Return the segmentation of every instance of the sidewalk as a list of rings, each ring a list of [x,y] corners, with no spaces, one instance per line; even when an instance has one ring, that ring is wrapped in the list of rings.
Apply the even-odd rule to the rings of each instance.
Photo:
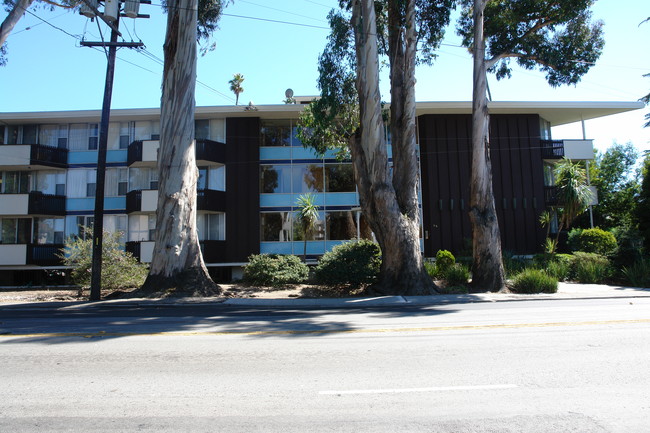
[[[223,298],[219,297],[209,298],[121,299],[93,302],[71,301],[35,302],[28,304],[21,302],[10,302],[0,303],[0,309],[16,307],[23,309],[104,307],[124,308],[142,306],[202,305],[217,304],[236,307],[265,308],[321,308],[325,309],[352,308],[442,305],[487,302],[507,302],[545,300],[563,300],[619,298],[650,298],[650,289],[591,284],[559,283],[558,292],[554,294],[522,294],[484,293],[449,295],[415,296],[393,296],[354,298],[292,298],[288,299],[250,298]]]

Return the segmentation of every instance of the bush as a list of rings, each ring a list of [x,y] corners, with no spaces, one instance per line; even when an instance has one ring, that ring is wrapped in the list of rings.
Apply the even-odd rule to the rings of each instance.
[[[101,289],[111,291],[129,289],[140,287],[144,282],[148,273],[148,267],[137,260],[132,254],[125,251],[119,241],[121,233],[117,232],[113,233],[104,230],[102,244],[102,258]],[[92,272],[92,238],[84,239],[76,237],[70,237],[66,241],[60,257],[65,265],[72,268],[71,277],[74,284],[84,288],[90,287]],[[92,229],[83,228],[87,233],[92,233]]]
[[[376,279],[379,273],[381,265],[381,251],[377,243],[366,240],[360,240],[358,241],[352,241],[337,245],[332,250],[327,252],[323,255],[315,269],[314,276],[317,283],[329,286],[349,285],[353,287],[358,287],[365,284],[373,283]]]
[[[459,263],[455,263],[447,269],[444,273],[443,277],[447,284],[447,286],[463,286],[467,285],[470,275],[469,269],[464,265]]]
[[[588,284],[603,283],[611,274],[611,269],[609,260],[605,257],[594,253],[580,252],[573,253],[572,264],[572,274],[579,283]]]
[[[307,265],[302,262],[297,256],[291,255],[267,254],[262,254],[258,255],[250,255],[248,264],[245,266],[243,277],[244,281],[250,284],[276,287],[288,284],[298,284],[302,283],[308,278],[309,272]]]
[[[607,256],[613,254],[617,248],[617,242],[615,237],[611,232],[605,231],[599,228],[595,228],[591,229],[574,229],[569,232],[568,239],[568,244],[571,251],[578,251],[598,254]]]
[[[503,261],[504,269],[506,276],[511,275],[517,274],[526,267],[526,260],[520,257],[516,257],[511,253],[507,251],[503,253]]]
[[[433,279],[438,278],[437,269],[435,263],[428,261],[424,261],[424,267],[428,275]]]
[[[571,260],[572,256],[565,254],[557,254],[550,260],[548,262],[545,267],[546,273],[555,278],[559,281],[564,281],[569,279],[571,274]]]
[[[626,279],[629,284],[634,287],[641,287],[646,288],[650,287],[650,259],[644,258],[638,260],[632,265],[628,267],[624,267],[622,272]]]
[[[512,278],[512,290],[517,293],[531,294],[538,293],[556,293],[558,288],[558,280],[542,270],[531,268],[527,268]]]
[[[642,259],[643,245],[643,239],[641,233],[638,229],[627,226],[621,226],[611,229],[617,241],[618,247],[612,259],[613,263],[617,269],[621,269],[624,267],[629,267]]]
[[[454,256],[450,251],[446,250],[439,250],[436,254],[435,265],[436,263],[437,273],[440,277],[452,266],[457,262]]]

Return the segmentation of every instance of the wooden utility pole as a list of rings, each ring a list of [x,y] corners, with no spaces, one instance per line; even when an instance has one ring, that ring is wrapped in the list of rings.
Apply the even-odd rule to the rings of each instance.
[[[137,48],[145,45],[141,42],[118,42],[119,30],[119,13],[114,22],[104,18],[88,0],[83,0],[111,29],[111,38],[109,43],[103,42],[90,42],[82,41],[80,45],[90,47],[108,47],[107,60],[107,66],[98,147],[98,156],[96,174],[96,184],[94,214],[92,246],[92,267],[90,297],[91,302],[101,300],[101,278],[103,235],[103,227],[105,175],[110,112],[115,64],[117,47]],[[137,17],[148,18],[145,14]]]

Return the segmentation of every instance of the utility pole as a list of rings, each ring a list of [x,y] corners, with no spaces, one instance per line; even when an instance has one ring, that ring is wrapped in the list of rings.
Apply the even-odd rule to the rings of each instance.
[[[107,60],[107,66],[99,138],[97,167],[92,246],[92,267],[90,297],[91,302],[101,300],[101,278],[103,235],[103,227],[105,175],[109,125],[116,52],[118,47],[138,48],[145,45],[141,42],[118,42],[119,30],[119,3],[117,7],[117,12],[113,12],[113,16],[109,15],[108,8],[109,1],[115,2],[119,0],[106,0],[105,14],[100,14],[96,6],[96,1],[90,0],[83,0],[90,11],[81,12],[88,16],[96,16],[103,20],[111,29],[111,38],[109,43],[103,42],[90,42],[82,41],[80,45],[90,47],[108,47]],[[148,15],[139,15],[136,10],[135,17],[148,18]],[[150,1],[140,0],[140,3],[150,4]]]

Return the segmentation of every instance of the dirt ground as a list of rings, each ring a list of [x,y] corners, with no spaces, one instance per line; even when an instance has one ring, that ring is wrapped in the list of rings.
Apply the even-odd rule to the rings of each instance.
[[[298,285],[280,288],[266,287],[256,287],[233,284],[219,284],[223,291],[223,296],[229,298],[259,298],[272,299],[338,297],[346,297],[360,295],[359,291],[351,293],[343,290],[327,289],[318,286],[306,285]],[[61,289],[54,288],[50,289],[0,291],[0,303],[40,302],[63,301],[74,301],[87,300],[89,294],[87,289],[80,294],[78,289]],[[109,293],[102,293],[102,298],[111,297]]]

